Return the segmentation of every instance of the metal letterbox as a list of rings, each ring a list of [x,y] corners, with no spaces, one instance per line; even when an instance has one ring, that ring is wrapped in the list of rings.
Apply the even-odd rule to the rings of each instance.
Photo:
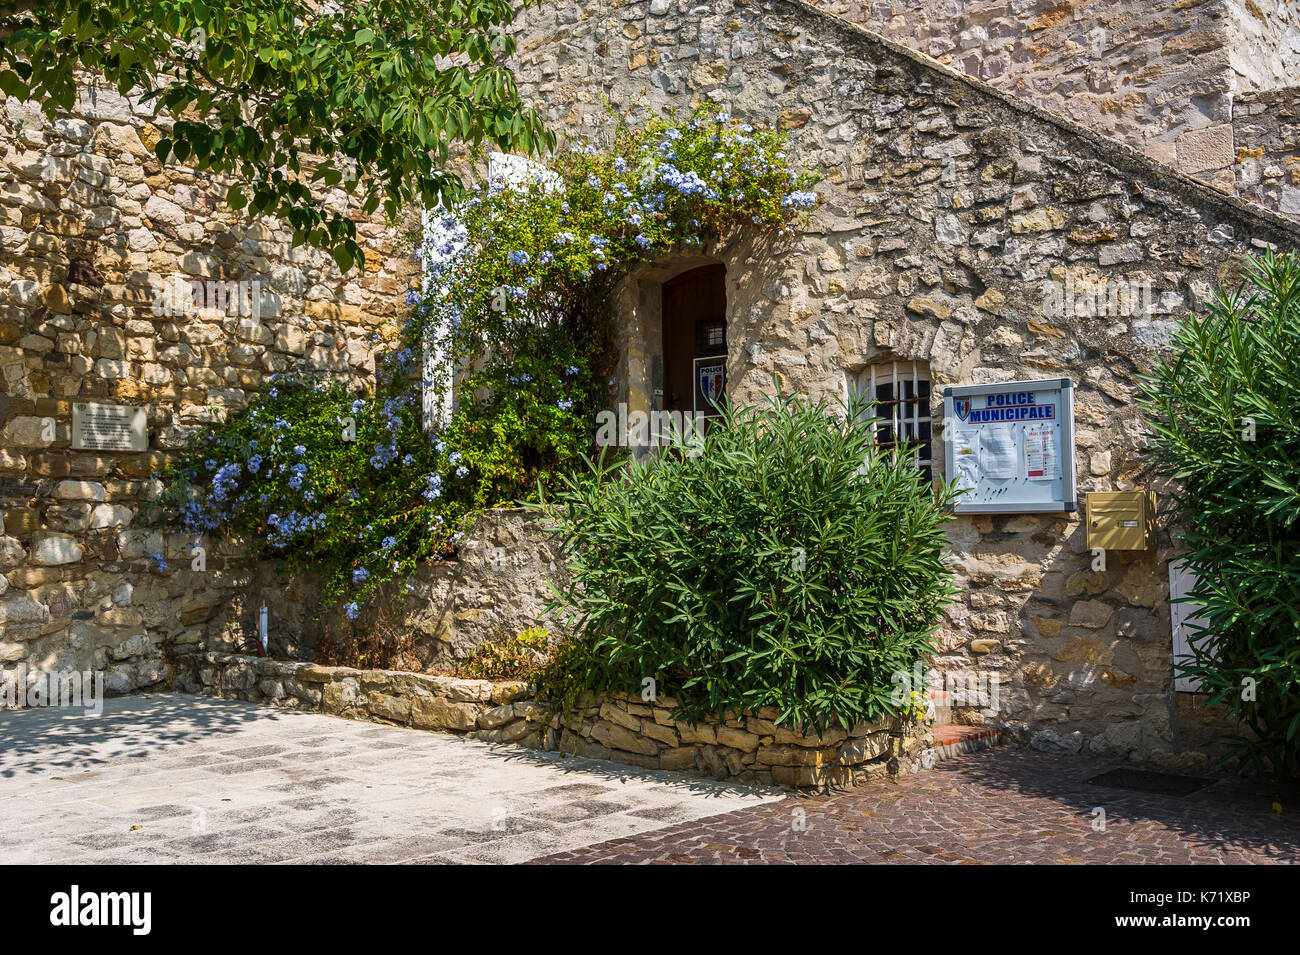
[[[1116,492],[1090,492],[1086,494],[1087,547],[1091,550],[1098,548],[1113,550],[1149,550],[1155,546],[1156,497],[1153,491],[1121,491]]]

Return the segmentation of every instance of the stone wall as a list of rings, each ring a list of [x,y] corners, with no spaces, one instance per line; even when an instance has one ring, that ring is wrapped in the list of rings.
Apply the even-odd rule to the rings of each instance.
[[[1298,245],[1300,230],[1288,221],[1208,188],[1102,136],[1063,121],[801,3],[779,0],[702,6],[661,0],[620,4],[559,3],[528,10],[520,29],[520,84],[562,132],[599,134],[606,97],[618,108],[640,101],[655,111],[709,101],[743,119],[779,122],[798,161],[822,168],[824,204],[792,241],[738,235],[704,251],[704,259],[727,266],[728,393],[740,402],[757,403],[774,382],[813,396],[845,394],[850,376],[876,360],[926,361],[935,385],[935,421],[941,420],[940,385],[1069,376],[1075,380],[1079,492],[1154,487],[1144,452],[1146,424],[1137,406],[1138,376],[1150,366],[1177,318],[1206,299],[1217,282],[1235,282],[1246,253]],[[1166,562],[1175,552],[1178,531],[1164,522],[1156,551],[1110,555],[1106,572],[1093,572],[1080,513],[1065,515],[964,516],[953,523],[949,536],[961,590],[940,631],[942,670],[1000,675],[1001,706],[992,716],[973,706],[957,712],[967,722],[990,722],[1040,747],[1179,762],[1203,759],[1201,724],[1173,694]],[[669,255],[630,278],[619,299],[628,360],[620,372],[621,399],[654,407],[657,290],[683,264]],[[1052,290],[1103,288],[1120,281],[1151,288],[1151,307],[1131,314],[1052,313]]]
[[[410,653],[402,665],[407,669],[448,671],[464,660],[484,641],[514,636],[531,627],[543,626],[557,633],[562,627],[545,609],[552,583],[562,584],[567,571],[545,523],[529,516],[523,508],[499,508],[482,513],[458,546],[456,560],[425,564],[388,600],[381,599],[360,623],[386,622],[410,638]]]
[[[1300,6],[1292,0],[1227,0],[1230,61],[1235,77],[1235,88],[1241,92],[1264,92],[1295,85],[1300,76]]]
[[[1003,91],[1133,147],[1166,164],[1230,192],[1234,190],[1234,154],[1257,146],[1236,122],[1242,96],[1293,85],[1300,76],[1300,8],[1286,0],[1168,0],[1140,4],[1127,0],[1093,0],[1087,4],[1065,0],[917,0],[903,5],[873,0],[812,0],[819,7],[982,80]],[[1239,189],[1239,194],[1277,210],[1271,194]]]
[[[775,725],[776,711],[765,711],[739,719],[708,720],[692,725],[672,720],[673,700],[664,699],[652,704],[615,698],[592,702],[564,724],[530,697],[530,689],[524,682],[467,680],[397,671],[364,670],[269,660],[255,657],[206,653],[178,659],[175,686],[184,692],[244,700],[352,718],[450,732],[493,743],[514,743],[655,769],[675,770],[716,778],[793,787],[847,786],[883,776],[917,771],[933,741],[926,727],[861,724],[849,731],[834,725],[822,736],[801,734]]]
[[[395,317],[414,267],[397,230],[379,219],[359,220],[360,240],[369,253],[364,270],[341,275],[327,254],[307,247],[291,249],[288,226],[270,218],[250,222],[224,205],[225,184],[180,165],[159,163],[152,151],[171,121],[110,87],[87,80],[69,114],[49,123],[35,105],[0,96],[0,495],[0,662],[56,669],[117,668],[112,683],[120,690],[156,679],[163,644],[247,633],[249,588],[259,574],[232,569],[228,554],[214,554],[207,575],[189,575],[188,540],[149,534],[138,527],[141,508],[157,489],[149,477],[188,435],[244,404],[268,374],[299,369],[322,370],[343,379],[365,380],[374,372],[372,334]],[[72,404],[85,400],[140,406],[148,413],[148,450],[143,453],[74,452],[69,444]],[[184,312],[181,292],[191,280],[202,280],[205,312]],[[247,294],[220,299],[228,282],[243,283]],[[343,192],[320,195],[326,206],[347,202]],[[164,553],[170,569],[161,573],[150,553]],[[251,306],[252,282],[260,283],[257,315]]]
[[[1237,96],[1234,106],[1234,130],[1237,146],[1234,169],[1238,192],[1243,198],[1291,216],[1300,216],[1300,85],[1281,89]]]

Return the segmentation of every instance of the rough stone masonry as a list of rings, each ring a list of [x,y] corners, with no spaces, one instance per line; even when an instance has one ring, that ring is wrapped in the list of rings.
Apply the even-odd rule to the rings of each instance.
[[[927,4],[918,15],[861,18],[1002,86],[1003,93],[802,2],[611,1],[544,4],[521,15],[520,85],[561,132],[600,134],[608,101],[684,110],[699,101],[788,130],[799,160],[822,168],[825,204],[793,241],[731,237],[706,259],[727,265],[727,374],[732,398],[753,402],[776,380],[813,396],[844,393],[852,377],[876,361],[922,361],[937,386],[1068,375],[1076,381],[1080,491],[1149,486],[1135,385],[1178,317],[1237,276],[1246,253],[1297,245],[1296,225],[1177,173],[1175,166],[1227,190],[1224,155],[1243,196],[1288,210],[1296,129],[1290,93],[1279,85],[1293,62],[1288,20],[1222,19],[1220,5],[1181,2],[1155,19],[1119,3],[1099,52],[1075,34],[1091,14],[1068,5]],[[364,273],[340,276],[323,254],[290,246],[282,223],[244,220],[222,205],[225,187],[151,155],[169,120],[88,78],[74,111],[50,124],[32,105],[4,100],[0,124],[0,665],[108,669],[113,690],[154,684],[166,675],[164,652],[221,649],[254,631],[256,607],[270,604],[278,652],[307,650],[314,599],[311,580],[284,581],[213,552],[204,576],[188,570],[188,540],[138,527],[152,472],[187,434],[244,403],[269,373],[304,367],[363,381],[372,373],[371,333],[391,324],[414,268],[395,230],[376,220],[359,226],[370,254]],[[1203,760],[1200,703],[1172,690],[1166,561],[1176,550],[1177,528],[1163,527],[1156,552],[1113,555],[1105,573],[1092,572],[1079,516],[962,517],[949,534],[962,591],[941,628],[942,669],[1000,674],[1000,712],[959,711],[965,721],[992,721],[1038,747],[1139,757],[1172,764]],[[509,516],[488,520],[463,566],[415,584],[429,599],[417,623],[430,640],[419,662],[445,666],[492,633],[538,622],[541,581],[552,560],[536,533]],[[684,263],[670,256],[631,276],[621,291],[624,400],[651,404],[659,285]],[[72,451],[69,431],[73,401],[107,401],[146,408],[150,449],[143,454]],[[1049,313],[1050,289],[1104,290],[1120,282],[1151,290],[1150,311]],[[160,293],[188,281],[260,283],[257,315],[237,296],[198,312],[155,309]],[[1249,148],[1223,151],[1224,59],[1262,72],[1240,83],[1235,128],[1251,127]],[[1062,44],[1012,43],[1009,68],[995,67],[1006,36],[1056,37]],[[506,549],[507,576],[486,572],[487,547]],[[1234,36],[1247,37],[1269,56],[1241,58]],[[961,54],[941,46],[950,17],[956,28]],[[1033,104],[1071,111],[1084,130]],[[1117,62],[1142,92],[1127,94]],[[1141,147],[1147,157],[1091,128]]]
[[[1242,202],[1121,145],[798,1],[693,3],[670,0],[609,3],[556,3],[525,11],[519,30],[518,72],[526,92],[561,132],[598,136],[611,106],[684,111],[703,101],[744,120],[774,122],[789,133],[797,161],[821,169],[824,204],[792,242],[732,236],[705,257],[727,266],[727,394],[737,401],[757,403],[774,382],[815,397],[845,394],[855,375],[875,362],[916,361],[929,367],[938,423],[941,385],[1070,376],[1075,382],[1079,492],[1155,487],[1142,451],[1146,426],[1136,403],[1138,383],[1179,316],[1207,299],[1215,284],[1236,282],[1246,254],[1298,245],[1300,228],[1280,216]],[[1092,571],[1080,514],[961,516],[948,531],[960,590],[940,629],[940,670],[999,674],[999,712],[967,706],[958,717],[997,725],[1036,747],[1193,764],[1206,759],[1203,704],[1173,689],[1166,561],[1176,552],[1177,529],[1164,522],[1156,551],[1110,554],[1105,572]],[[651,355],[660,349],[655,318],[660,284],[677,266],[669,256],[630,278],[621,297],[627,353]],[[1120,283],[1150,291],[1150,309],[1058,307],[1062,289],[1103,291]],[[632,405],[653,403],[652,361],[627,365],[622,397]]]

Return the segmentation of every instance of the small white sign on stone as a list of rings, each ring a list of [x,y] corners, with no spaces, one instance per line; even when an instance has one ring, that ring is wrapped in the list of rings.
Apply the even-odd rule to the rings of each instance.
[[[73,450],[144,452],[148,447],[146,410],[140,407],[95,403],[78,402],[73,404],[72,427],[72,446]]]

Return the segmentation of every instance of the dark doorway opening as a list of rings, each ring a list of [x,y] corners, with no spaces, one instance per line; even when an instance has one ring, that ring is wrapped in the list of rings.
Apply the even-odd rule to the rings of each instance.
[[[664,410],[712,415],[717,413],[714,404],[725,394],[726,330],[725,266],[719,264],[696,268],[663,284],[662,316],[664,371]]]

